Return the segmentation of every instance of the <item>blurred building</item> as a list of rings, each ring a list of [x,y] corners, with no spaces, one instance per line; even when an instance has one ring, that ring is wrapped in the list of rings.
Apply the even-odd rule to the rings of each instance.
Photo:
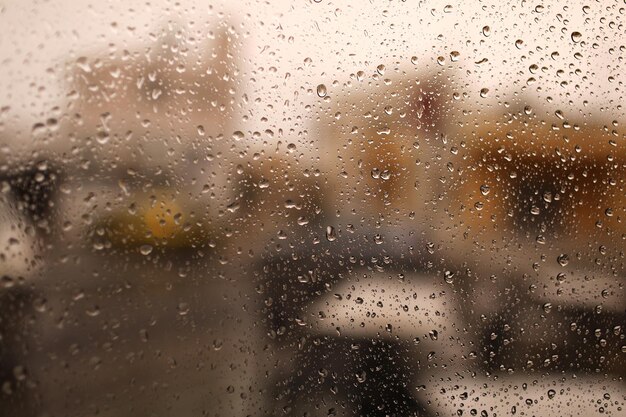
[[[83,239],[87,233],[98,248],[118,246],[125,247],[201,247],[218,240],[237,187],[233,182],[234,166],[223,154],[230,149],[224,132],[232,131],[232,119],[237,109],[235,102],[237,59],[233,53],[234,36],[225,26],[209,33],[205,39],[194,38],[194,34],[170,25],[157,32],[152,44],[137,44],[130,49],[86,55],[68,64],[69,101],[68,108],[73,117],[67,126],[67,140],[60,144],[57,152],[71,152],[81,164],[67,165],[66,195],[61,196],[62,222],[73,226],[67,232],[69,239]]]
[[[441,157],[441,142],[447,128],[446,122],[453,110],[451,88],[455,83],[454,78],[447,74],[413,70],[415,74],[386,74],[380,67],[374,75],[358,73],[336,95],[326,96],[319,106],[321,115],[319,140],[324,162],[324,170],[336,185],[333,197],[328,203],[340,210],[343,216],[395,223],[401,223],[419,233],[424,231],[424,223],[431,219],[432,210],[429,205],[443,187],[439,181],[444,169],[438,161]]]

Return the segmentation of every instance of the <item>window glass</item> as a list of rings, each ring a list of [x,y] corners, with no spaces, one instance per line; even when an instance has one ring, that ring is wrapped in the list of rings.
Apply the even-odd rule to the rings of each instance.
[[[624,98],[626,36],[624,0],[570,1],[345,1],[341,0],[143,1],[4,0],[0,10],[0,415],[33,417],[210,416],[626,416],[626,140]]]

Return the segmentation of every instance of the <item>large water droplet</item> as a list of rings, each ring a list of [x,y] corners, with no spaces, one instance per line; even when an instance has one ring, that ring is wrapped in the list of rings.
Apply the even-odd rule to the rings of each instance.
[[[333,226],[327,226],[326,231],[326,239],[331,242],[336,240],[337,237],[336,230]]]
[[[321,98],[327,97],[326,96],[327,94],[327,90],[325,85],[323,84],[321,84],[317,86],[317,95]]]

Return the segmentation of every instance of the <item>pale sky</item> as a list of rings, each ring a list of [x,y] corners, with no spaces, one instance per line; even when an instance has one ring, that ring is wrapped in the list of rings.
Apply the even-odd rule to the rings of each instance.
[[[618,65],[625,55],[624,1],[566,2],[567,6],[541,1],[474,1],[448,7],[447,1],[286,1],[156,1],[1,0],[0,5],[0,55],[2,62],[0,81],[0,107],[11,106],[1,116],[7,125],[30,125],[47,118],[64,96],[59,87],[67,57],[77,57],[92,51],[105,51],[112,46],[123,49],[149,42],[149,34],[170,20],[208,32],[216,22],[231,22],[243,42],[240,90],[252,100],[261,99],[259,106],[273,105],[273,111],[262,110],[279,125],[282,117],[301,115],[304,110],[296,101],[315,101],[315,85],[326,84],[332,99],[353,72],[364,71],[367,76],[374,74],[378,65],[384,64],[389,75],[396,68],[417,74],[425,68],[461,73],[466,84],[459,90],[481,106],[497,106],[501,101],[520,102],[530,99],[547,104],[547,98],[552,97],[551,108],[561,109],[567,117],[582,111],[609,120],[624,119],[624,110],[617,107],[621,101],[624,77]],[[487,99],[479,99],[480,88],[489,88]],[[451,62],[451,51],[459,52],[458,61]],[[580,41],[573,42],[573,32],[581,33]],[[485,26],[491,27],[489,37],[482,32]],[[439,56],[444,57],[443,67],[436,62]],[[529,67],[534,64],[539,68],[533,74]],[[410,63],[413,56],[417,56],[417,65]],[[304,65],[305,58],[310,58],[310,65]]]

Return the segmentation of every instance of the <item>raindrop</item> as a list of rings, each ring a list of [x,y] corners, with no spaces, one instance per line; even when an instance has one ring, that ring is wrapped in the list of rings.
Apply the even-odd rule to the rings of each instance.
[[[321,98],[327,97],[326,96],[327,94],[327,90],[325,85],[323,84],[321,84],[317,86],[317,95]]]
[[[553,198],[552,193],[548,191],[547,191],[543,193],[543,200],[548,203],[552,202]]]
[[[330,242],[335,241],[337,237],[336,230],[333,226],[327,226],[326,231],[326,239]]]
[[[184,316],[188,314],[190,310],[190,308],[188,304],[184,302],[180,302],[177,307],[178,313],[180,316]]]
[[[139,334],[140,340],[145,343],[146,341],[147,343],[149,339],[149,335],[147,330],[145,329],[140,329]]]
[[[356,378],[359,383],[362,383],[366,381],[367,377],[367,375],[365,371],[362,371],[356,374]]]

